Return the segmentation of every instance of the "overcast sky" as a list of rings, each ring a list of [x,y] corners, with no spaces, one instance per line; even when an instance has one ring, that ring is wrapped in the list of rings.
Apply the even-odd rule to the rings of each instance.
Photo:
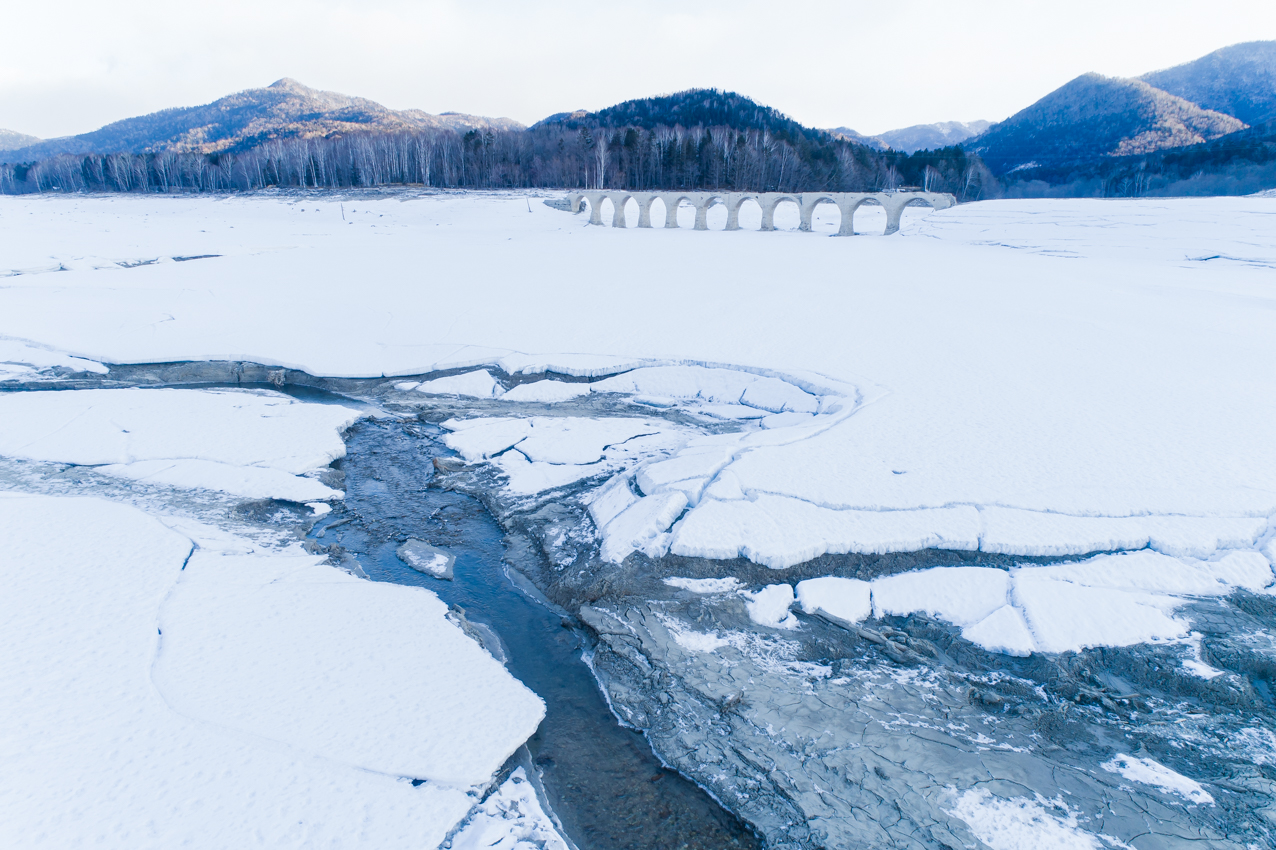
[[[940,120],[1002,119],[1083,72],[1132,76],[1187,61],[1240,40],[1276,39],[1276,13],[1272,0],[1213,0],[1206,2],[1095,0],[923,2],[917,0],[736,2],[647,2],[362,0],[223,0],[214,4],[140,0],[67,0],[7,4],[0,55],[0,127],[46,138],[89,131],[111,121],[174,106],[195,105],[288,76],[311,86],[374,99],[390,107],[508,116],[528,124],[557,111],[601,108],[622,100],[694,87],[719,87],[741,92],[815,127],[847,126],[866,133]]]

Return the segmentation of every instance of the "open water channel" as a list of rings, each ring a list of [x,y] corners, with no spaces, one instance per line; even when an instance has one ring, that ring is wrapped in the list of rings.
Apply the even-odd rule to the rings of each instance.
[[[439,430],[427,424],[365,419],[353,428],[347,440],[348,456],[336,465],[345,473],[346,499],[310,532],[319,544],[336,544],[356,558],[371,580],[426,587],[451,605],[463,609],[467,620],[488,626],[500,637],[509,671],[545,700],[548,713],[528,745],[550,803],[566,834],[582,850],[644,850],[648,848],[755,848],[762,844],[747,828],[696,785],[662,766],[641,733],[622,727],[611,712],[582,656],[588,649],[584,634],[546,600],[533,599],[534,589],[516,587],[505,565],[518,570],[518,550],[506,547],[502,529],[478,501],[460,493],[431,486],[434,458],[453,454],[439,441]],[[410,537],[427,541],[456,555],[453,581],[441,580],[408,567],[394,553],[400,542]]]

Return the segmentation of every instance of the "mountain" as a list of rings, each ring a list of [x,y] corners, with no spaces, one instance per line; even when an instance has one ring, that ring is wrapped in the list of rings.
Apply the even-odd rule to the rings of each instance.
[[[417,110],[395,111],[366,99],[312,89],[285,77],[266,88],[245,90],[202,106],[175,108],[120,121],[82,135],[42,141],[4,152],[0,159],[11,162],[32,161],[63,153],[137,153],[159,150],[194,151],[204,153],[247,148],[273,138],[326,137],[370,129],[388,131],[436,127],[459,129],[520,129],[523,125],[506,118],[492,119],[456,113],[433,115]]]
[[[829,140],[829,131],[808,128],[771,107],[764,106],[743,95],[716,89],[692,89],[676,93],[626,101],[595,112],[580,111],[553,115],[532,126],[542,127],[554,124],[593,126],[610,128],[631,127],[650,130],[659,127],[730,127],[736,131],[758,130],[783,139]]]
[[[1141,80],[1113,78],[1089,72],[1073,80],[970,141],[967,150],[979,154],[995,175],[1035,167],[1058,168],[1115,155],[1132,155],[1205,142],[1246,128],[1246,124],[1231,116],[1202,108],[1180,97],[1162,91]]]
[[[918,125],[888,131],[873,137],[893,149],[911,154],[919,150],[935,150],[958,144],[987,130],[992,125],[988,121],[980,120],[967,123],[955,121]]]
[[[864,135],[848,127],[843,126],[826,130],[835,137],[841,138],[867,146],[875,150],[887,150],[890,146],[878,137]]]
[[[0,129],[0,151],[6,151],[30,146],[43,141],[37,137],[27,135],[4,129]]]
[[[1144,75],[1140,79],[1155,87],[1188,100],[1202,107],[1226,114],[1252,125],[1276,119],[1276,41],[1259,41],[1234,45],[1223,48],[1194,61]]]

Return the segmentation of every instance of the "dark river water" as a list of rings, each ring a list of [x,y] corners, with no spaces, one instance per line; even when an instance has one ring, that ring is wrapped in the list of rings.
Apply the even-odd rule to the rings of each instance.
[[[583,850],[640,850],[660,848],[760,848],[754,835],[699,787],[661,765],[640,733],[619,726],[583,659],[584,636],[565,625],[561,615],[518,589],[506,574],[503,560],[508,557],[501,528],[476,499],[430,486],[434,457],[452,454],[439,440],[437,429],[425,424],[365,420],[354,427],[348,440],[348,457],[338,464],[346,476],[346,500],[311,532],[322,543],[337,543],[354,555],[371,580],[426,587],[450,604],[462,608],[470,621],[487,625],[498,634],[508,655],[508,670],[545,700],[548,714],[528,744],[550,802],[569,837]],[[453,581],[440,580],[409,568],[394,553],[399,543],[410,536],[446,549],[456,556]]]

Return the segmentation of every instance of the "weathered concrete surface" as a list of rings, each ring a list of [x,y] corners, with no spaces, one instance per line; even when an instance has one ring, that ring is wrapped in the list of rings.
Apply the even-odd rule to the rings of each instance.
[[[739,230],[739,214],[741,206],[751,200],[759,205],[762,215],[760,231],[773,231],[775,210],[781,202],[791,202],[798,206],[800,213],[800,230],[809,232],[815,208],[821,204],[832,204],[838,208],[842,220],[837,236],[854,236],[853,221],[855,211],[865,203],[881,205],[887,212],[886,235],[897,233],[903,209],[912,204],[924,205],[939,210],[956,205],[956,197],[950,194],[926,192],[895,192],[849,193],[837,192],[787,193],[643,192],[607,191],[572,192],[566,199],[544,202],[554,208],[579,213],[586,202],[590,210],[590,224],[603,225],[602,202],[609,199],[613,204],[612,227],[627,227],[625,207],[630,198],[637,202],[639,211],[638,228],[651,228],[651,207],[657,199],[662,200],[666,215],[663,227],[677,229],[677,209],[684,200],[696,209],[695,230],[708,230],[707,213],[714,205],[723,204],[727,211],[726,231]]]

